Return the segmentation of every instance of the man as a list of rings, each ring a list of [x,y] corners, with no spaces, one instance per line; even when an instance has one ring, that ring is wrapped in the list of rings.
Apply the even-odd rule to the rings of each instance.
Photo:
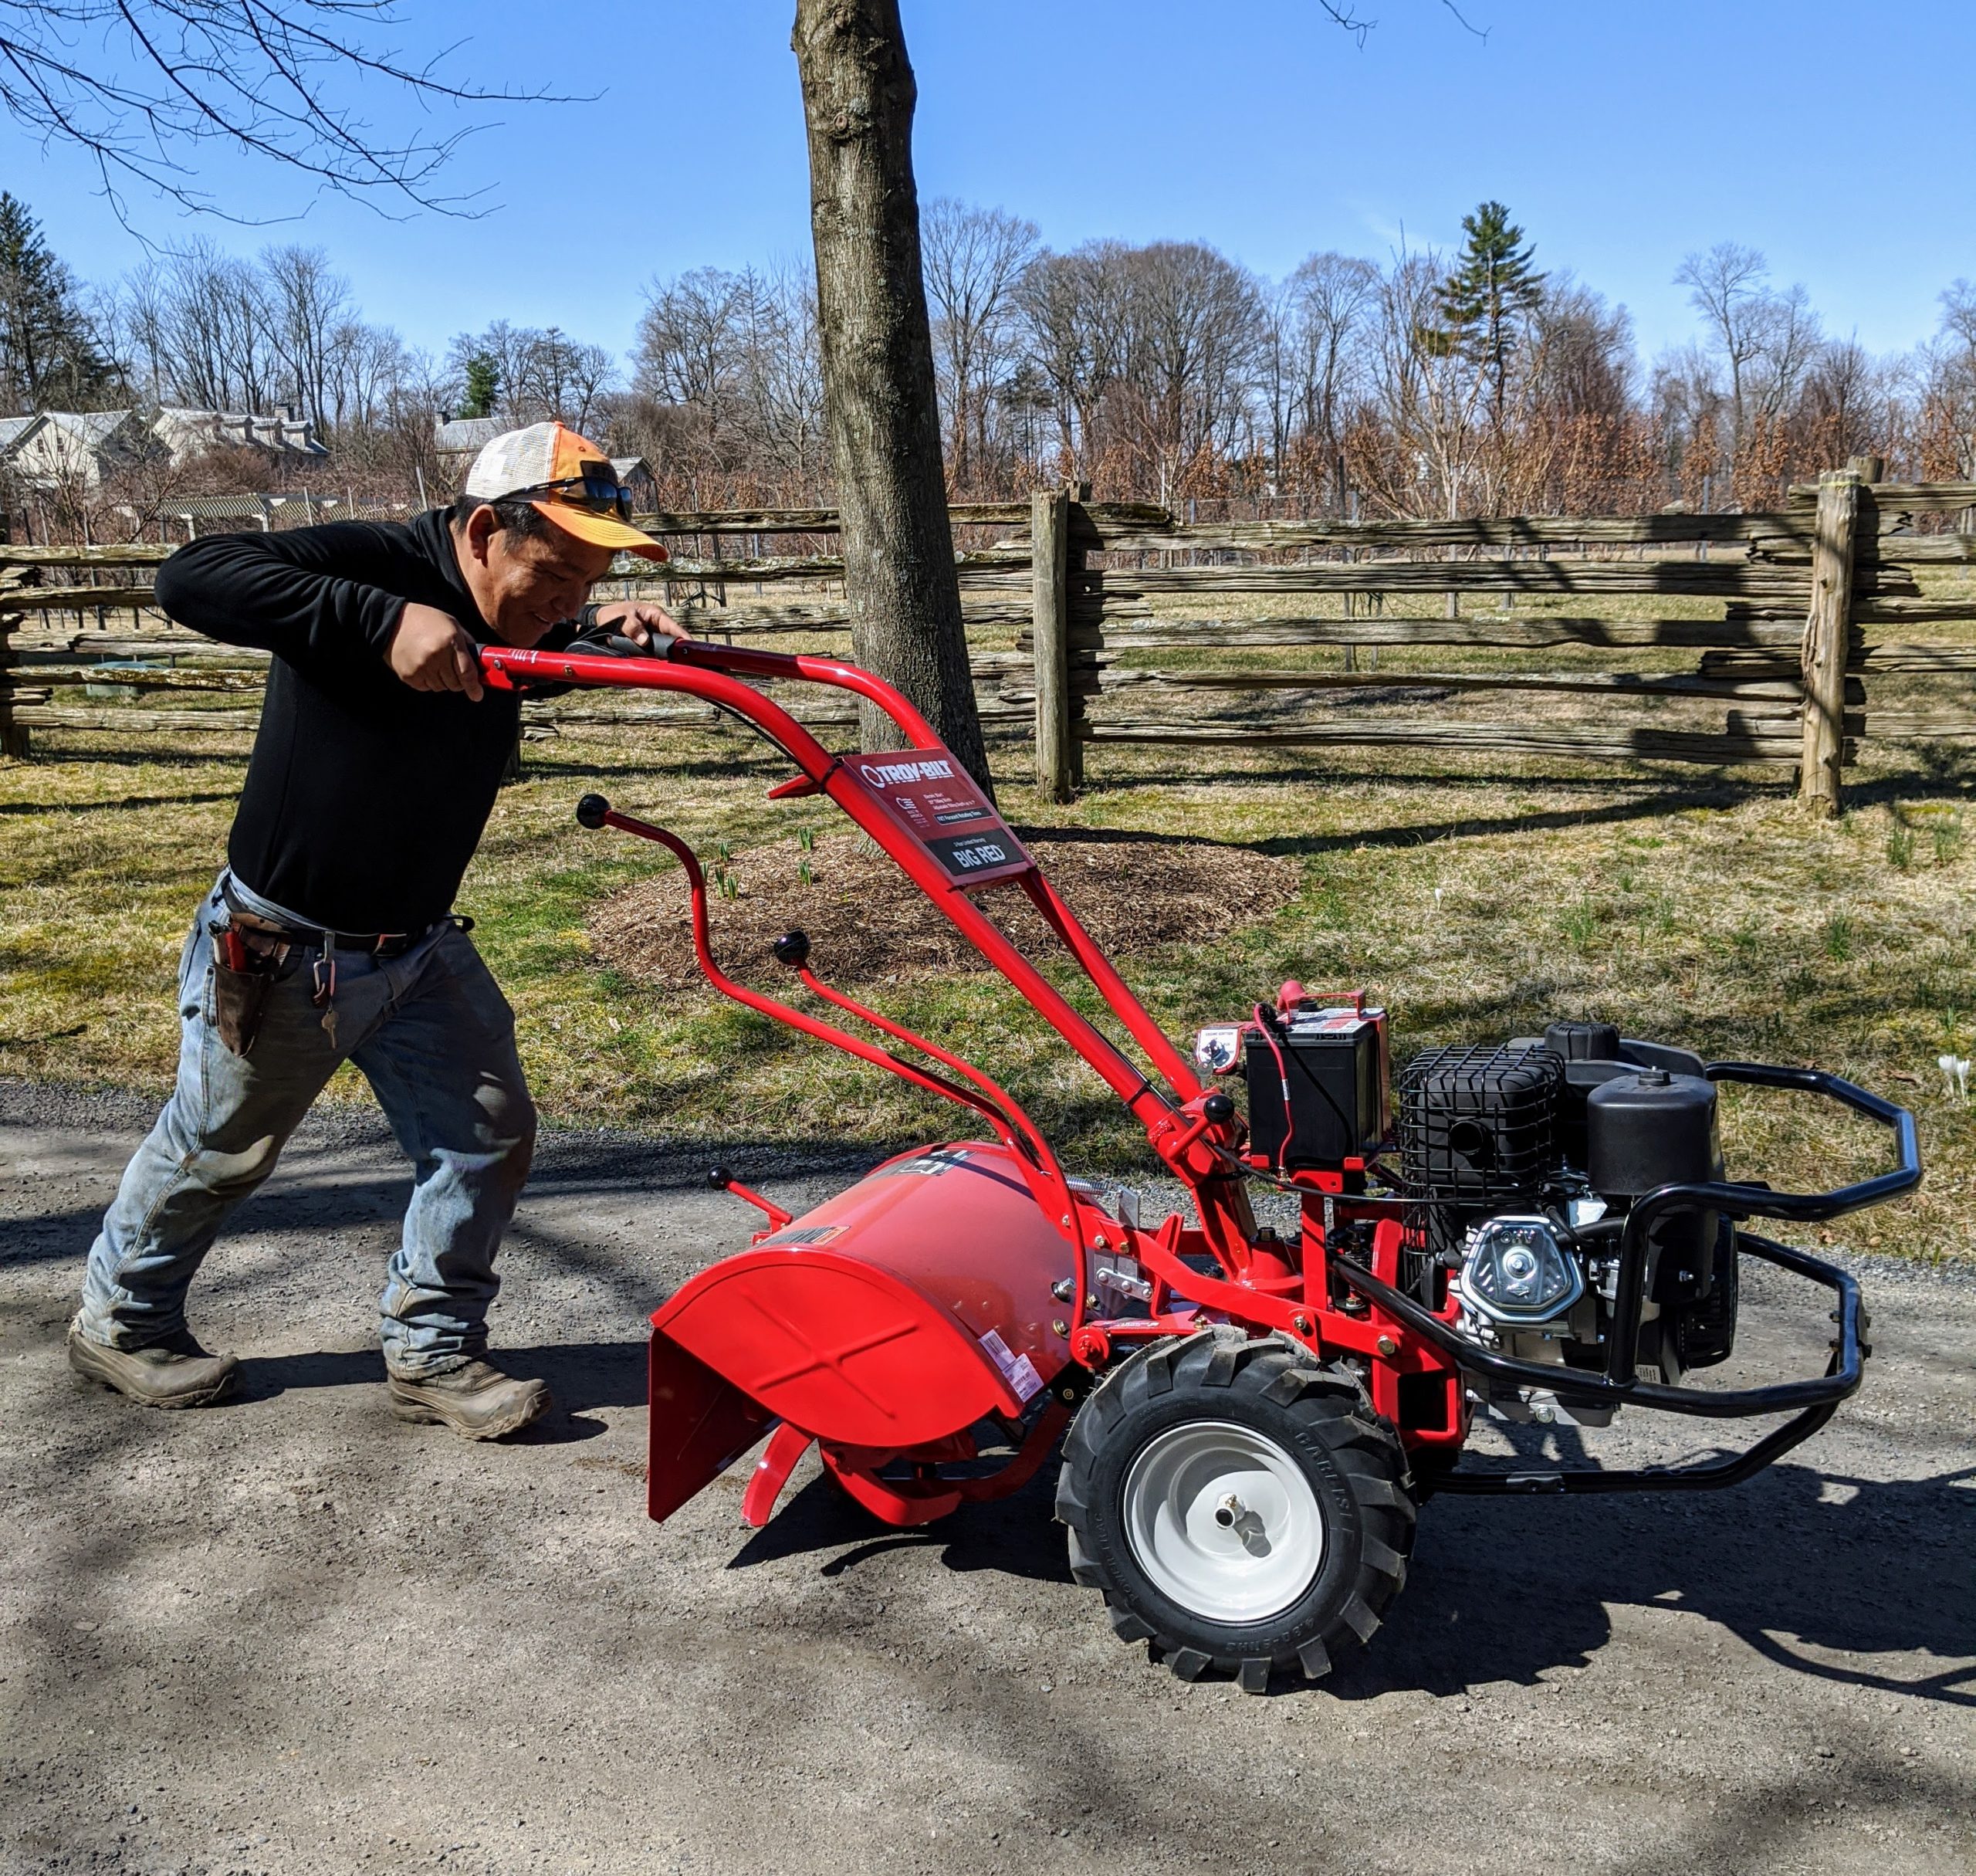
[[[458,501],[402,525],[354,523],[210,538],[181,549],[158,572],[157,602],[173,618],[209,637],[273,654],[260,724],[222,874],[195,918],[179,965],[181,1052],[174,1093],[127,1168],[93,1247],[68,1350],[78,1372],[154,1407],[202,1406],[231,1390],[237,1361],[201,1348],[185,1322],[187,1291],[224,1220],[271,1172],[283,1145],[337,1066],[348,1059],[367,1078],[414,1170],[414,1188],[379,1306],[390,1401],[396,1415],[488,1440],[519,1431],[551,1404],[541,1380],[511,1377],[485,1358],[496,1252],[530,1167],[536,1118],[516,1051],[513,1014],[452,906],[484,828],[518,731],[518,699],[482,686],[477,645],[557,646],[599,626],[639,644],[684,635],[660,608],[630,601],[587,608],[588,592],[621,550],[663,560],[665,550],[627,522],[630,503],[601,450],[557,423],[499,435],[478,454]]]

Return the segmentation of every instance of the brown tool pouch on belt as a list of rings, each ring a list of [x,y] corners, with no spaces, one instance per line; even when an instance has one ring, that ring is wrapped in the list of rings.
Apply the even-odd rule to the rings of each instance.
[[[215,957],[214,963],[215,1024],[222,1043],[231,1053],[244,1058],[249,1054],[257,1034],[272,979],[272,960],[254,960],[255,968],[237,971]]]
[[[275,956],[249,955],[246,969],[233,969],[217,951],[213,959],[215,1021],[222,1044],[232,1053],[243,1058],[249,1054],[256,1036],[279,960]]]

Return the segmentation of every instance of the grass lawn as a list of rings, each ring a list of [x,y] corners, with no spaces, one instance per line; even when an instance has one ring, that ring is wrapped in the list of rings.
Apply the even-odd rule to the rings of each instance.
[[[1935,1065],[1942,1053],[1976,1056],[1976,830],[1964,821],[1976,767],[1870,743],[1842,822],[1805,818],[1781,771],[1621,770],[1557,761],[1445,758],[1417,751],[1094,750],[1092,787],[1068,808],[1038,802],[1023,743],[996,753],[1004,811],[1020,827],[1126,830],[1170,841],[1203,838],[1291,860],[1301,881],[1282,910],[1242,928],[1120,953],[1125,971],[1171,1031],[1240,1013],[1285,975],[1325,987],[1365,984],[1393,1010],[1398,1049],[1526,1033],[1551,1017],[1598,1017],[1715,1055],[1813,1063],[1855,1077],[1919,1110],[1929,1173],[1920,1197],[1842,1227],[1839,1241],[1929,1259],[1976,1255],[1976,1126]],[[630,980],[597,961],[585,924],[599,902],[664,862],[643,843],[576,827],[570,806],[589,788],[677,828],[709,856],[722,839],[743,893],[753,851],[829,825],[829,810],[762,799],[787,769],[736,731],[571,732],[530,746],[526,779],[504,793],[460,901],[517,1010],[523,1055],[551,1125],[623,1125],[686,1139],[904,1143],[952,1126],[909,1091],[696,989]],[[240,738],[182,737],[177,749],[76,733],[39,737],[34,761],[0,767],[0,1074],[164,1089],[176,1045],[170,984],[186,919],[219,861],[245,753]],[[1002,1075],[1078,1163],[1120,1171],[1150,1163],[1102,1089],[995,979],[973,974],[861,981],[855,958],[818,958],[818,967]],[[1798,1099],[1738,1095],[1727,1116],[1732,1173],[1794,1184],[1829,1184],[1874,1164],[1883,1136]],[[729,957],[729,966],[765,981],[774,967]],[[333,1097],[369,1098],[347,1070]]]

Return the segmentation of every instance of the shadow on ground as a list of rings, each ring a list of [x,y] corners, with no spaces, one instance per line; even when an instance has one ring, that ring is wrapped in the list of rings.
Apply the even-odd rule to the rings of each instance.
[[[1736,1492],[1687,1497],[1436,1500],[1425,1509],[1408,1582],[1374,1648],[1342,1658],[1326,1688],[1344,1699],[1369,1699],[1406,1689],[1450,1695],[1501,1681],[1531,1685],[1558,1668],[1583,1668],[1612,1637],[1614,1606],[1649,1605],[1690,1612],[1721,1626],[1779,1666],[1827,1681],[1976,1708],[1976,1467],[1910,1481],[1842,1478],[1806,1466],[1778,1465]],[[932,1550],[949,1570],[1068,1583],[1063,1534],[1051,1518],[1054,1475],[1047,1473],[1002,1506],[968,1507],[926,1531],[894,1532],[879,1525],[821,1475],[785,1499],[775,1519],[742,1544],[729,1563],[735,1570],[814,1553],[825,1577],[841,1576],[900,1550]],[[1823,1658],[1917,1653],[1941,1658],[1946,1665],[1920,1678]]]

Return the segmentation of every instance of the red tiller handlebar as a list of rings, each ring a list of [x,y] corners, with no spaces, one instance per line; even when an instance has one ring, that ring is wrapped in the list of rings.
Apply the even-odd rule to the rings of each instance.
[[[758,730],[796,764],[801,777],[771,792],[825,794],[891,857],[969,942],[1105,1080],[1167,1158],[1206,1129],[1220,1143],[1212,1156],[1227,1164],[1213,1172],[1175,1165],[1197,1191],[1204,1229],[1237,1265],[1243,1263],[1245,1200],[1240,1196],[1231,1133],[1204,1122],[1189,1133],[1176,1110],[1199,1103],[1205,1092],[1190,1061],[1174,1046],[1032,862],[1014,875],[1152,1065],[1158,1085],[1045,978],[975,903],[965,880],[952,878],[881,801],[880,795],[773,699],[744,679],[807,682],[850,692],[876,705],[897,726],[909,749],[949,753],[923,716],[892,686],[854,665],[833,659],[672,639],[659,654],[641,656],[488,647],[481,651],[482,669],[492,688],[519,691],[532,682],[673,691],[725,708]],[[982,1111],[980,1094],[914,1069],[907,1078]],[[719,974],[695,932],[702,966],[725,993],[759,1008],[770,1004]],[[777,1004],[772,1013],[810,1034],[844,1046],[829,1028]],[[676,839],[614,814],[610,819],[688,855]],[[898,1059],[878,1049],[868,1058],[899,1072]],[[1038,1139],[1024,1118],[1014,1132]],[[992,1123],[1006,1127],[1014,1116],[998,1112]],[[1061,1180],[1052,1157],[1044,1163]],[[927,1050],[951,1065],[958,1059]]]
[[[943,750],[944,747],[922,716],[895,687],[856,666],[832,659],[672,640],[664,655],[641,657],[483,648],[482,668],[494,689],[522,689],[529,681],[675,691],[727,708],[757,728],[796,763],[811,791],[825,793],[931,897],[980,953],[1009,980],[1108,1083],[1142,1125],[1152,1126],[1176,1103],[1199,1096],[1203,1089],[1190,1062],[1176,1049],[1032,865],[1020,882],[1166,1084],[1163,1092],[1040,974],[955,882],[942,873],[916,840],[905,839],[867,789],[844,773],[841,761],[770,696],[729,673],[813,682],[851,692],[878,705],[916,750]]]
[[[521,680],[678,690],[733,707],[769,734],[816,781],[832,760],[814,737],[756,689],[730,682],[733,673],[769,680],[797,679],[848,690],[879,706],[916,749],[940,749],[941,740],[911,703],[892,686],[851,664],[806,654],[782,654],[689,640],[668,640],[666,651],[643,658],[491,646],[481,648],[481,666],[495,689],[523,689]]]

